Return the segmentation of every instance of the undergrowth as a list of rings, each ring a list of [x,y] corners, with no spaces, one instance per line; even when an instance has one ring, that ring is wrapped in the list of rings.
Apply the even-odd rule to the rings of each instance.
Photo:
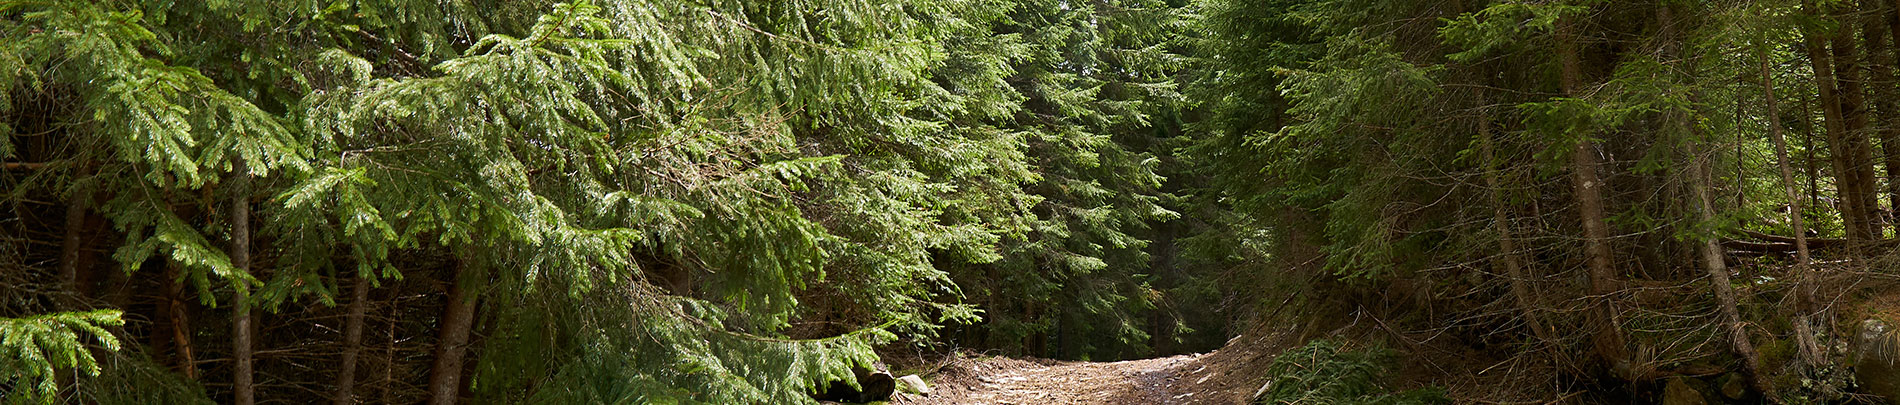
[[[1299,348],[1286,351],[1276,358],[1268,371],[1266,388],[1254,397],[1255,404],[1417,405],[1450,403],[1441,389],[1436,387],[1397,392],[1387,385],[1395,360],[1392,351],[1384,349],[1344,350],[1339,343],[1329,340],[1314,340]]]

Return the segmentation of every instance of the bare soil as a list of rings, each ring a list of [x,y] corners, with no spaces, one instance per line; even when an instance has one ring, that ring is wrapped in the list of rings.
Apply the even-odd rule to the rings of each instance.
[[[1197,393],[1177,392],[1176,388],[1185,374],[1200,367],[1200,354],[1116,362],[1069,362],[1049,360],[1028,360],[997,357],[955,360],[939,371],[933,382],[930,396],[900,395],[893,403],[903,405],[922,404],[945,405],[980,404],[1017,405],[1124,404],[1178,404],[1203,403],[1191,400]]]
[[[1082,362],[996,357],[978,357],[968,354],[958,354],[927,361],[917,357],[916,369],[924,369],[932,391],[929,397],[899,393],[892,400],[893,405],[1001,405],[1141,404],[1182,405],[1239,405],[1248,403],[1262,383],[1262,379],[1274,356],[1298,340],[1297,334],[1278,329],[1262,327],[1233,339],[1222,349],[1206,353],[1116,362]]]

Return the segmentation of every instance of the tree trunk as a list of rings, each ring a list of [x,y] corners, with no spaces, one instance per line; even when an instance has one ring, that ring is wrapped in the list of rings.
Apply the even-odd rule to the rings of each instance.
[[[449,405],[458,402],[461,387],[461,380],[466,349],[469,342],[478,295],[469,295],[465,284],[475,277],[476,272],[469,270],[467,260],[458,260],[454,268],[456,273],[451,276],[448,294],[445,300],[434,363],[430,372],[428,392],[430,396],[429,405]]]
[[[169,317],[171,340],[176,349],[176,369],[189,379],[197,379],[196,365],[190,331],[192,330],[190,322],[188,302],[183,295],[182,271],[177,263],[167,263],[163,289],[166,311],[165,315]]]
[[[1743,361],[1743,372],[1748,375],[1753,386],[1760,392],[1770,392],[1771,386],[1761,372],[1760,357],[1749,338],[1737,308],[1738,300],[1731,284],[1722,249],[1713,235],[1704,235],[1700,244],[1701,260],[1710,280],[1711,289],[1718,301],[1720,321],[1730,339],[1731,348]],[[1704,224],[1713,224],[1715,217],[1711,194],[1709,158],[1694,147],[1696,141],[1692,141],[1690,154],[1694,160],[1693,191],[1697,204],[1697,219]]]
[[[387,340],[383,357],[385,361],[381,394],[380,403],[385,404],[395,404],[395,388],[396,384],[395,373],[398,357],[397,350],[399,317],[395,315],[399,313],[401,307],[399,304],[401,296],[399,286],[388,289],[390,313],[387,329]]]
[[[1605,185],[1597,173],[1599,163],[1594,142],[1587,136],[1576,144],[1571,154],[1570,170],[1580,218],[1584,232],[1585,254],[1591,295],[1597,303],[1593,305],[1592,336],[1594,351],[1614,375],[1627,380],[1633,376],[1614,296],[1618,289],[1609,240],[1610,235],[1601,188]],[[1561,85],[1563,93],[1568,96],[1576,96],[1581,85],[1582,77],[1575,21],[1563,21],[1559,23],[1556,41],[1561,67]]]
[[[1835,125],[1830,117],[1829,136],[1836,171],[1837,189],[1843,208],[1843,222],[1850,239],[1863,243],[1881,235],[1874,213],[1878,206],[1873,197],[1874,178],[1870,143],[1866,133],[1868,118],[1865,102],[1865,92],[1860,76],[1858,45],[1854,24],[1842,24],[1830,38],[1832,57],[1814,61],[1815,69],[1822,69],[1825,63],[1831,65],[1833,91],[1823,90],[1822,99],[1825,109],[1829,98],[1833,99],[1834,116],[1839,119],[1841,125]],[[1849,15],[1837,12],[1834,17],[1841,21],[1852,21]]]
[[[157,279],[159,296],[154,302],[153,312],[148,316],[152,323],[146,337],[150,355],[157,364],[172,364],[172,359],[166,355],[173,350],[173,330],[177,328],[172,323],[170,315],[173,302],[170,276],[172,272],[168,269],[161,274],[161,279]]]
[[[1894,119],[1893,76],[1888,35],[1892,28],[1886,24],[1888,14],[1884,1],[1863,1],[1860,15],[1861,31],[1866,50],[1864,58],[1856,57],[1851,65],[1842,64],[1841,68],[1853,69],[1853,75],[1842,75],[1842,80],[1854,80],[1854,91],[1844,98],[1855,101],[1860,119],[1850,119],[1850,124],[1858,122],[1858,130],[1848,132],[1854,153],[1851,163],[1855,169],[1857,178],[1856,197],[1866,215],[1865,219],[1871,239],[1884,239],[1884,229],[1888,216],[1880,204],[1880,179],[1876,160],[1872,137],[1888,138],[1894,129],[1891,125]],[[1857,80],[1860,65],[1864,65],[1868,75],[1866,82]],[[1855,98],[1870,97],[1872,103],[1863,103]],[[1848,42],[1853,43],[1855,38],[1848,38]]]
[[[68,305],[75,310],[87,307],[86,300],[93,295],[91,289],[80,281],[81,255],[83,249],[87,208],[86,203],[88,199],[81,197],[80,192],[75,190],[72,197],[67,201],[64,218],[58,274],[61,287],[70,295]],[[76,398],[77,388],[72,374],[60,373],[55,375],[55,384],[59,388],[54,398],[62,400]]]
[[[1896,64],[1900,62],[1900,15],[1895,14],[1896,9],[1890,3],[1882,2],[1880,11],[1873,18],[1885,27],[1871,25],[1867,28],[1872,32],[1885,28],[1886,41],[1870,42],[1869,47],[1874,56],[1870,57],[1875,79],[1877,110],[1879,117],[1878,137],[1881,147],[1883,165],[1886,170],[1886,193],[1890,210],[1900,210],[1900,181],[1895,181],[1896,174],[1900,172],[1900,100],[1894,91],[1900,80],[1896,80],[1894,69]],[[1889,214],[1887,221],[1893,222]]]
[[[1177,253],[1176,243],[1179,222],[1165,222],[1155,225],[1157,232],[1150,246],[1153,253],[1149,268],[1153,270],[1159,281],[1157,288],[1165,290],[1177,287],[1182,283],[1182,279],[1192,277],[1184,275],[1175,261]],[[1152,355],[1161,356],[1173,354],[1174,325],[1181,321],[1173,314],[1175,306],[1168,295],[1155,300],[1149,314],[1149,325],[1150,333],[1149,346]]]
[[[1851,15],[1844,10],[1837,10],[1835,17],[1843,22],[1830,40],[1836,83],[1836,93],[1845,126],[1842,134],[1842,143],[1836,146],[1834,157],[1844,169],[1840,177],[1841,183],[1837,185],[1841,200],[1852,208],[1858,217],[1847,223],[1850,234],[1859,236],[1860,241],[1871,240],[1874,235],[1868,231],[1866,225],[1872,222],[1873,212],[1862,196],[1865,192],[1861,165],[1867,162],[1859,159],[1859,154],[1856,138],[1863,137],[1868,125],[1868,115],[1864,85],[1861,77],[1859,43]]]
[[[1836,70],[1828,52],[1828,48],[1820,33],[1804,32],[1805,50],[1810,61],[1819,96],[1827,141],[1835,156],[1830,159],[1838,193],[1847,201],[1841,201],[1839,208],[1846,233],[1851,240],[1862,241],[1868,237],[1864,227],[1853,225],[1863,220],[1857,204],[1846,197],[1854,183],[1849,177],[1850,170],[1843,156],[1852,155],[1846,150],[1846,135],[1847,127],[1840,98],[1837,94]],[[1803,4],[1814,16],[1825,16],[1815,6],[1811,0]]]
[[[1743,372],[1757,391],[1772,395],[1771,386],[1761,371],[1760,355],[1752,344],[1738,309],[1738,299],[1731,282],[1723,251],[1712,231],[1716,223],[1713,190],[1713,157],[1717,150],[1700,146],[1714,144],[1713,137],[1703,133],[1690,120],[1691,109],[1663,110],[1663,121],[1678,133],[1691,137],[1688,141],[1682,143],[1690,160],[1690,191],[1699,230],[1697,249],[1710,283],[1710,289],[1717,300],[1720,326],[1729,338],[1730,349],[1742,360]],[[1683,39],[1676,35],[1670,6],[1665,5],[1657,7],[1657,20],[1662,29],[1663,49],[1661,53],[1667,59],[1680,58]],[[1671,60],[1667,63],[1683,65],[1674,71],[1686,71],[1692,78],[1698,66],[1692,62],[1687,63]]]
[[[1485,182],[1490,191],[1488,197],[1493,207],[1494,221],[1502,263],[1509,281],[1511,293],[1518,305],[1526,323],[1541,344],[1555,344],[1555,337],[1538,314],[1539,306],[1529,284],[1527,267],[1519,253],[1511,226],[1512,220],[1501,196],[1503,192],[1499,164],[1496,158],[1492,124],[1489,114],[1481,114],[1478,132],[1482,155],[1480,159],[1485,163]]]
[[[1800,115],[1803,126],[1803,147],[1804,153],[1803,158],[1804,172],[1807,184],[1806,195],[1809,202],[1819,201],[1819,174],[1815,156],[1814,135],[1815,123],[1812,115],[1814,96],[1803,94]],[[1807,233],[1808,229],[1801,229],[1800,232]],[[1799,213],[1805,217],[1806,212]]]
[[[1701,240],[1697,244],[1699,259],[1709,279],[1711,291],[1718,301],[1718,320],[1728,337],[1731,350],[1742,359],[1743,371],[1757,391],[1768,393],[1772,387],[1761,372],[1760,356],[1752,344],[1738,310],[1738,299],[1730,281],[1729,269],[1726,265],[1723,249],[1719,246],[1717,237],[1710,233],[1716,221],[1713,193],[1713,148],[1705,150],[1699,146],[1714,142],[1689,122],[1688,111],[1668,110],[1664,112],[1664,121],[1681,134],[1690,136],[1689,141],[1683,143],[1690,161],[1690,189]],[[1666,44],[1663,54],[1672,59],[1680,54],[1677,45],[1681,40],[1673,35],[1669,6],[1658,7],[1658,19],[1663,27]],[[1689,65],[1686,70],[1693,74],[1695,65]]]
[[[232,326],[233,349],[235,360],[233,386],[234,403],[240,405],[251,405],[255,403],[253,378],[252,315],[249,291],[251,287],[248,283],[239,281],[233,303],[234,319]],[[249,218],[250,214],[249,197],[249,174],[244,159],[235,159],[232,194],[230,204],[230,223],[232,234],[230,257],[232,267],[248,275],[251,267],[249,251],[250,239]]]
[[[74,191],[72,196],[67,202],[64,217],[64,226],[59,267],[60,283],[70,292],[83,298],[85,293],[79,284],[80,261],[83,249],[85,228],[89,199],[82,196],[79,191]]]
[[[1797,188],[1790,162],[1788,146],[1782,131],[1778,102],[1767,49],[1759,49],[1759,66],[1763,85],[1770,136],[1775,145],[1777,162],[1785,194],[1789,202],[1789,222],[1793,229],[1794,244],[1796,249],[1797,294],[1794,324],[1799,362],[1808,365],[1817,365],[1822,359],[1822,351],[1813,330],[1812,318],[1814,277],[1803,214],[1806,203]]]
[[[368,274],[359,274],[352,288],[352,296],[345,327],[344,346],[336,388],[333,399],[336,404],[343,405],[357,403],[353,392],[359,354],[362,350],[362,338],[370,284]]]
[[[1024,339],[1024,355],[1034,357],[1047,357],[1046,348],[1046,332],[1042,330],[1037,330],[1029,333]],[[1025,315],[1025,322],[1041,323],[1041,317],[1040,304],[1033,302],[1025,303],[1026,308]]]

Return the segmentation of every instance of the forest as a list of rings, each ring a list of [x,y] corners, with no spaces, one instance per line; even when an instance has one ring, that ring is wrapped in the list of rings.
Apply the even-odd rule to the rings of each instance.
[[[0,404],[393,403],[917,404],[1066,403],[1291,404],[1900,403],[1900,57],[1900,2],[1882,0],[663,0],[0,0]],[[841,397],[910,373],[921,385],[872,397]]]

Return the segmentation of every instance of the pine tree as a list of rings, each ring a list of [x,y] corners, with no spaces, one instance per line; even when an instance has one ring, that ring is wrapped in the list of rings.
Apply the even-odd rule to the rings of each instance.
[[[987,8],[931,2],[885,5],[842,1],[771,4],[750,2],[518,5],[491,12],[463,6],[295,3],[272,9],[214,3],[171,8],[133,3],[29,5],[6,13],[8,95],[52,93],[85,109],[17,113],[108,125],[71,127],[61,143],[112,145],[119,152],[101,156],[8,151],[7,158],[30,163],[107,161],[77,185],[116,192],[100,208],[128,238],[116,258],[132,272],[152,259],[176,263],[206,305],[249,295],[237,305],[274,311],[333,302],[342,280],[390,282],[442,268],[446,261],[416,259],[452,253],[468,267],[445,281],[482,301],[444,299],[452,318],[437,343],[444,359],[472,344],[479,397],[614,401],[668,398],[717,403],[808,401],[803,394],[873,360],[869,345],[892,340],[891,330],[927,337],[938,323],[974,317],[936,260],[994,262],[1000,235],[1019,227],[1030,198],[1019,189],[1028,178],[1019,134],[949,123],[975,115],[997,116],[1015,108],[1004,93],[958,94],[944,90],[953,85],[995,86],[980,72],[950,80],[929,74],[985,61],[949,60],[938,50],[952,34],[973,39]],[[197,217],[216,209],[196,197],[216,193],[238,204],[252,195],[271,196],[259,209],[259,238],[273,243],[255,255],[255,273],[216,246],[228,224]],[[438,362],[436,401],[455,400],[460,366]],[[846,314],[848,330],[800,329],[808,316]],[[831,307],[800,306],[801,296],[845,296]],[[219,185],[235,176],[253,177],[260,190]],[[486,329],[481,341],[461,341],[474,328]]]
[[[1030,219],[1005,239],[1001,262],[960,270],[955,278],[987,311],[978,346],[1003,348],[1017,353],[1064,358],[1114,358],[1142,354],[1148,342],[1147,314],[1157,305],[1147,250],[1150,225],[1179,216],[1162,206],[1160,159],[1131,145],[1152,142],[1165,124],[1159,117],[1179,98],[1171,79],[1181,63],[1170,47],[1170,35],[1180,28],[1180,10],[1159,2],[1114,2],[1102,4],[1073,4],[1057,1],[1025,1],[1010,4],[993,23],[1009,46],[981,51],[1021,56],[1007,64],[1006,97],[1021,99],[1021,107],[986,119],[980,124],[1022,135],[1031,183],[1020,187],[1031,196]]]

